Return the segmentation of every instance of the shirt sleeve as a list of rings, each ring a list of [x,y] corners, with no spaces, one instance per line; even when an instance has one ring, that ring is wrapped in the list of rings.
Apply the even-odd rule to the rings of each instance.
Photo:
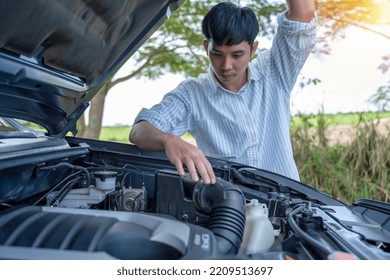
[[[144,108],[141,110],[135,119],[134,124],[142,120],[145,120],[152,124],[157,128],[165,132],[170,133],[181,136],[186,132],[190,130],[190,125],[191,121],[190,114],[189,97],[185,88],[180,83],[179,86],[164,96],[161,102],[151,107],[150,109]]]
[[[270,71],[274,81],[281,90],[289,95],[295,84],[298,75],[304,64],[314,47],[316,42],[317,21],[315,16],[309,23],[300,22],[289,20],[286,16],[287,11],[285,11],[278,15],[278,27],[277,32],[273,40],[271,49],[259,56],[258,67],[262,68],[261,64],[266,64],[266,71]]]

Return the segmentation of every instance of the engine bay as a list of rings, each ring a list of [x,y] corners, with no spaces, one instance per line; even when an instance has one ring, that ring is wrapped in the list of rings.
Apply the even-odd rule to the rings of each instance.
[[[36,154],[23,155],[23,161],[14,159],[0,162],[0,259],[219,259],[240,259],[315,260],[328,259],[331,254],[339,252],[347,253],[358,259],[390,259],[390,210],[385,204],[364,200],[348,205],[299,182],[262,170],[214,159],[210,159],[218,179],[215,185],[205,185],[202,181],[194,182],[188,176],[180,177],[163,153],[142,151],[132,145],[73,138],[67,138],[69,145],[67,149],[52,149]]]

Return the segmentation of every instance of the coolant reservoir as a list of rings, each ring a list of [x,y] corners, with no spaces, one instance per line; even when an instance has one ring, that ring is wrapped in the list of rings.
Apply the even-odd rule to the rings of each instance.
[[[270,249],[274,242],[274,230],[272,224],[268,218],[268,209],[265,204],[259,203],[257,199],[253,199],[248,203],[246,205],[246,220],[243,239],[239,253],[244,254],[262,253],[266,252]]]

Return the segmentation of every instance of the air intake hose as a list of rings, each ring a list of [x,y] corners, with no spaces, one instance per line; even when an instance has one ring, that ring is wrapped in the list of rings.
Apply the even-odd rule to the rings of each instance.
[[[208,228],[215,234],[217,241],[219,250],[221,254],[237,254],[241,245],[245,224],[245,198],[240,188],[237,186],[229,182],[218,178],[216,183],[212,185],[205,185],[202,180],[196,184],[193,190],[193,201],[198,211],[209,215]]]

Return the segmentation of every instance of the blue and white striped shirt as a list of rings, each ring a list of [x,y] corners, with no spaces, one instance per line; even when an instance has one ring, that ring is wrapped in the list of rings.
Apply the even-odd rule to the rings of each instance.
[[[195,138],[198,146],[206,156],[232,161],[275,172],[299,181],[299,174],[294,160],[290,136],[290,95],[302,66],[311,52],[316,40],[316,20],[314,19],[309,23],[301,23],[288,20],[284,12],[278,16],[278,29],[270,49],[262,52],[249,64],[248,81],[239,92],[233,93],[223,88],[214,77],[211,71],[196,78],[190,78],[183,81],[172,91],[165,95],[161,102],[149,109],[142,109],[134,121],[146,120],[161,130],[180,136],[188,132]]]

